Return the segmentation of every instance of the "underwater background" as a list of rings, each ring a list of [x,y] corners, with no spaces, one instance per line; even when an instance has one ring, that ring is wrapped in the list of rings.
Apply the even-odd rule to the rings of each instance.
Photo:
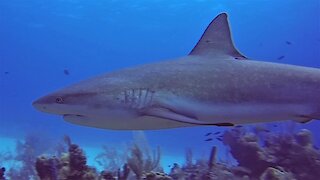
[[[198,127],[148,131],[118,131],[98,129],[70,124],[64,121],[61,117],[38,112],[31,105],[32,101],[52,91],[86,78],[123,68],[187,55],[194,46],[211,20],[221,12],[227,12],[235,45],[243,54],[252,59],[320,68],[320,0],[243,0],[239,1],[225,0],[53,0],[0,0],[0,166],[6,169],[4,177],[8,179],[38,179],[42,170],[42,179],[94,179],[99,176],[72,175],[72,157],[78,159],[81,167],[79,171],[99,174],[105,169],[104,179],[118,177],[117,169],[121,168],[121,174],[126,175],[126,168],[122,168],[125,163],[139,159],[136,153],[140,151],[146,155],[140,159],[147,162],[149,153],[155,167],[144,171],[142,176],[147,177],[146,173],[155,172],[164,172],[170,175],[158,174],[150,175],[151,179],[159,175],[163,178],[184,179],[257,179],[270,177],[274,174],[291,179],[312,179],[320,175],[316,171],[320,166],[320,121],[315,120],[304,124],[289,121],[246,125],[234,128],[212,127]],[[52,159],[53,154],[60,165],[64,160],[70,163],[62,173],[60,167],[53,170]],[[210,171],[210,155],[215,154],[214,163],[217,168]],[[131,165],[131,172],[127,177],[134,179],[138,176]],[[42,154],[47,154],[41,159],[35,160]],[[40,166],[42,161],[51,163]],[[72,152],[78,152],[77,156],[72,156]],[[61,156],[70,157],[68,161]],[[278,160],[286,156],[287,160]],[[0,180],[2,175],[3,168],[0,172]],[[96,173],[91,167],[97,168]]]

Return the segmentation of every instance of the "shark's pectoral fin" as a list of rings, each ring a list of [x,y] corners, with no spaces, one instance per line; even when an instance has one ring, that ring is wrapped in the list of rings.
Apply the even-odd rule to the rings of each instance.
[[[156,107],[154,108],[150,108],[146,110],[146,111],[142,113],[142,115],[153,116],[155,117],[167,119],[179,122],[197,125],[202,124],[200,125],[205,124],[205,123],[196,119],[195,118],[186,116],[187,115],[180,114],[169,109],[167,109],[160,107]]]
[[[183,123],[191,124],[196,125],[207,125],[226,126],[231,126],[234,124],[228,123],[212,123],[201,121],[196,118],[186,114],[182,114],[178,112],[173,111],[173,110],[161,107],[155,107],[147,109],[141,114],[145,116],[149,116],[166,119]]]
[[[235,59],[241,60],[248,59],[238,51],[235,47],[232,41],[231,34],[227,17],[227,13],[222,13],[216,17],[209,25],[196,45],[188,55],[206,56],[210,57],[215,56],[220,56],[225,55],[233,57]],[[215,58],[210,58],[213,59]]]

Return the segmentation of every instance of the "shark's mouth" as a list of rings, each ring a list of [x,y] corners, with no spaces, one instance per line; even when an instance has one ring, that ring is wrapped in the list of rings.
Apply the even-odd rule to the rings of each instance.
[[[82,124],[83,122],[87,122],[88,118],[89,119],[87,116],[76,114],[64,114],[63,117],[64,120],[74,123],[78,124]]]
[[[92,123],[91,119],[88,117],[83,115],[73,114],[64,114],[63,117],[64,120],[71,123],[80,125],[89,126],[90,126],[90,123]]]

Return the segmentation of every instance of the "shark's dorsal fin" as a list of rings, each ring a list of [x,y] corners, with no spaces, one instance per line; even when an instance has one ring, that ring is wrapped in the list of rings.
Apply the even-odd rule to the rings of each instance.
[[[236,59],[248,59],[240,53],[234,46],[232,41],[231,34],[229,26],[227,14],[225,13],[220,13],[209,25],[196,45],[189,54],[190,55],[207,56],[218,56],[225,55],[234,57]]]

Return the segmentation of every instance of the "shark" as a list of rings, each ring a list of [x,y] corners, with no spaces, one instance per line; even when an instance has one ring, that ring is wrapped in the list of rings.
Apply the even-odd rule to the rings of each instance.
[[[211,22],[196,45],[189,54],[183,57],[122,69],[87,79],[61,89],[40,98],[33,102],[33,106],[40,111],[53,114],[61,115],[65,121],[79,125],[112,130],[148,130],[200,126],[232,126],[242,124],[291,120],[304,123],[314,119],[320,119],[320,68],[315,68],[269,62],[249,59],[237,50],[233,43],[227,13],[221,13]]]

